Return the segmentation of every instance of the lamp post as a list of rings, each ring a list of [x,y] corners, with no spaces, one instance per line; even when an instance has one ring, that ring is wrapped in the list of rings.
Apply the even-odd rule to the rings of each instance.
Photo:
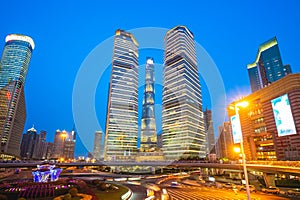
[[[241,129],[241,127],[237,127],[240,129],[240,146],[242,157],[242,162],[245,179],[246,185],[247,200],[251,200],[250,190],[249,185],[249,181],[247,172],[246,161],[244,150],[243,143],[243,137]],[[248,102],[244,101],[235,104],[235,114],[238,121],[239,126],[241,126],[240,124],[239,111],[239,107],[246,107],[248,106]]]

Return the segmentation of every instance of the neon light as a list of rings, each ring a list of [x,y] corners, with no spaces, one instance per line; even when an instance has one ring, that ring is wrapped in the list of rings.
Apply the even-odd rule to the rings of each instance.
[[[48,182],[50,177],[50,181],[52,182],[58,180],[60,174],[62,170],[61,168],[55,168],[55,165],[37,165],[37,170],[36,170],[32,172],[33,176],[34,182]]]
[[[6,94],[7,99],[10,100],[11,98],[11,93],[8,91]]]

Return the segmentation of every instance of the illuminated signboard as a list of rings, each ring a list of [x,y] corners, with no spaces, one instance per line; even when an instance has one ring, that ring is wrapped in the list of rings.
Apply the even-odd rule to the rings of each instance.
[[[242,142],[241,141],[241,137],[242,135],[240,121],[238,116],[235,115],[231,117],[231,122],[232,130],[233,140],[235,144],[238,143]]]
[[[290,104],[287,93],[286,94],[272,100],[271,101],[272,106],[273,110],[274,117],[276,125],[278,136],[283,136],[295,134],[297,133],[296,130]]]

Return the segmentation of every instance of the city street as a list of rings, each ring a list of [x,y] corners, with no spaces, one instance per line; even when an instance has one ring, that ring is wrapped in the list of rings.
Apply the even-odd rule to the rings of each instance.
[[[240,192],[240,191],[235,194],[233,190],[227,189],[221,189],[204,187],[184,186],[181,188],[168,188],[167,190],[172,200],[230,200],[236,200],[247,199],[246,192]],[[257,192],[259,193],[251,193],[251,199],[260,200],[284,200],[289,198],[287,198],[280,197],[270,194],[265,194],[261,193]]]
[[[139,185],[125,184],[121,184],[129,188],[132,192],[133,193],[130,199],[131,200],[139,200],[144,199],[148,196],[146,196],[147,191],[146,193],[146,188],[143,187]]]

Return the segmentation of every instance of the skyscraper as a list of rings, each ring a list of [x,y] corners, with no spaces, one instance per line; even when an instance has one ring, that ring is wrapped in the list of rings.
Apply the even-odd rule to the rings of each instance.
[[[271,39],[260,45],[256,58],[256,60],[252,63],[247,65],[251,88],[252,92],[254,92],[266,86],[271,83],[276,81],[282,78],[288,74],[292,73],[290,65],[283,65],[279,49],[278,43],[276,37]]]
[[[26,117],[26,112],[24,90],[24,85],[34,45],[32,38],[24,35],[12,34],[7,36],[5,40],[6,42],[2,56],[0,66],[0,107],[1,105],[0,114],[0,123],[1,157],[16,157],[20,156],[20,145]]]
[[[108,101],[105,142],[105,160],[127,160],[134,159],[137,151],[138,121],[138,43],[132,34],[118,29],[115,34],[114,43],[114,47],[112,59],[112,68]]]
[[[207,109],[204,112],[204,119],[205,131],[207,143],[206,144],[206,153],[209,154],[214,146],[215,141],[214,136],[214,130],[212,116],[212,111]]]
[[[40,134],[37,135],[37,138],[35,147],[33,155],[34,160],[35,159],[45,159],[46,155],[46,131],[41,131]]]
[[[38,135],[36,129],[35,130],[33,126],[32,128],[28,129],[26,133],[24,134],[23,135],[21,145],[21,152],[20,154],[21,158],[26,159],[32,159],[35,151],[38,138]]]
[[[67,136],[64,143],[63,150],[63,158],[66,159],[74,159],[75,146],[76,140],[76,133],[73,127],[73,130],[67,134]]]
[[[193,157],[205,157],[205,137],[202,107],[202,103],[201,88],[199,79],[194,38],[192,32],[184,26],[177,26],[167,32],[165,38],[164,66],[163,85],[162,131],[163,145],[164,154],[167,159],[173,159]]]
[[[96,131],[95,134],[94,139],[94,143],[93,158],[97,159],[95,160],[100,160],[101,158],[101,147],[102,135],[102,131]]]
[[[217,140],[216,138],[216,142],[215,149],[217,158],[226,158],[231,160],[236,159],[237,159],[239,155],[236,155],[236,154],[233,150],[235,146],[233,140],[231,126],[230,122],[224,122],[223,125],[219,126],[219,134]]]
[[[45,145],[45,150],[46,148],[45,152],[46,151],[45,155],[45,159],[51,159],[52,157],[54,145],[54,143],[50,142],[46,142]]]
[[[53,152],[51,157],[55,159],[72,159],[74,158],[74,154],[76,139],[76,133],[74,129],[70,132],[69,133],[65,130],[61,131],[59,129],[55,132],[54,143]]]
[[[68,135],[66,131],[65,130],[61,131],[59,129],[57,130],[56,130],[54,138],[54,145],[52,155],[51,157],[56,159],[63,158],[64,154],[64,147],[65,141],[68,136],[66,135]]]
[[[140,150],[143,152],[154,151],[157,147],[157,135],[156,131],[155,112],[155,105],[154,101],[155,97],[154,84],[155,79],[154,76],[154,62],[153,58],[147,58],[146,65],[146,72],[145,85],[144,92],[143,107],[141,123],[141,139]]]

